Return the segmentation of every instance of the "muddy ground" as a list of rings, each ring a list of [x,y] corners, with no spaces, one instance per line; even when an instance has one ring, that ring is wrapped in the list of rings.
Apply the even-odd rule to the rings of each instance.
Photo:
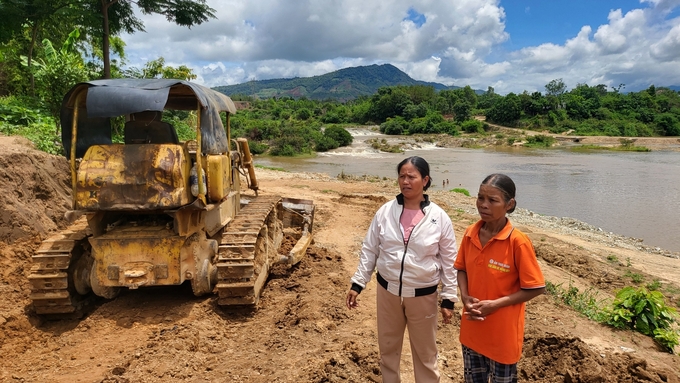
[[[375,281],[360,295],[360,309],[349,312],[344,306],[344,298],[357,263],[359,246],[375,210],[398,192],[395,182],[388,180],[340,180],[317,174],[295,174],[258,169],[262,195],[276,194],[316,201],[315,242],[301,263],[291,268],[277,265],[271,273],[258,308],[250,311],[225,310],[217,306],[215,297],[193,297],[190,286],[142,289],[124,292],[113,301],[97,300],[83,318],[49,322],[35,315],[30,304],[27,277],[33,252],[46,235],[66,226],[63,216],[70,204],[70,179],[66,160],[35,151],[27,141],[0,136],[0,356],[0,382],[380,382],[375,315]],[[680,382],[680,357],[660,350],[648,337],[627,331],[616,331],[587,319],[546,295],[528,303],[524,354],[519,366],[521,382]],[[644,283],[658,280],[673,306],[677,307],[680,294],[680,260],[563,232],[540,225],[518,224],[533,238],[545,277],[552,283],[589,289],[602,298],[611,297],[616,289],[633,283],[631,276],[640,275]],[[462,364],[458,332],[459,314],[452,325],[441,325],[438,339],[442,382],[461,382]],[[451,214],[458,238],[466,226],[475,220],[472,197],[436,190],[430,196]],[[413,382],[409,347],[405,348],[402,360],[403,382]]]

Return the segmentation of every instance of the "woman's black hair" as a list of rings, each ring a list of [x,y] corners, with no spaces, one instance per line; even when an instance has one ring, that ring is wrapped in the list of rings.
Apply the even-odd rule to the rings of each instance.
[[[397,167],[397,174],[399,174],[401,169],[406,163],[410,163],[417,169],[420,174],[422,178],[428,177],[428,183],[424,186],[423,190],[426,191],[430,186],[432,182],[432,179],[430,175],[430,169],[429,165],[427,161],[421,157],[417,156],[413,156],[405,159],[400,162]]]
[[[488,176],[483,180],[481,184],[491,186],[499,190],[503,193],[505,202],[508,203],[511,199],[515,199],[515,204],[506,213],[512,213],[515,209],[516,205],[516,201],[515,197],[516,189],[515,185],[512,179],[508,176],[504,174],[495,173]]]

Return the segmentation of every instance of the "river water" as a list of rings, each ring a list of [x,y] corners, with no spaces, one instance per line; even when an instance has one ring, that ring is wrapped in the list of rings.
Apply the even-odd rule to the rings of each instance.
[[[574,218],[598,227],[605,231],[643,239],[645,244],[673,251],[680,251],[680,236],[676,230],[680,230],[680,152],[658,151],[644,153],[595,151],[586,153],[557,149],[538,149],[502,147],[486,149],[438,148],[431,144],[419,144],[404,153],[383,153],[370,148],[365,140],[375,138],[384,138],[391,142],[402,141],[404,137],[384,136],[366,129],[351,129],[355,141],[350,148],[342,148],[307,159],[271,157],[255,157],[255,164],[283,168],[292,172],[317,172],[336,176],[341,173],[396,178],[396,165],[404,158],[415,155],[425,158],[430,164],[434,188],[442,189],[442,180],[449,179],[447,190],[456,187],[466,188],[473,196],[486,175],[493,173],[505,173],[513,179],[517,187],[517,205],[543,215]]]

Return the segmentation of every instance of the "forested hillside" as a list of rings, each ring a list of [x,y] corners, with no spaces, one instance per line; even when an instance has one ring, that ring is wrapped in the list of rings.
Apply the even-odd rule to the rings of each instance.
[[[419,85],[432,86],[435,90],[452,89],[458,89],[458,86],[446,86],[442,84],[415,80],[391,64],[384,64],[346,68],[318,76],[288,79],[277,79],[253,81],[241,84],[215,87],[215,89],[230,96],[239,95],[251,96],[256,98],[289,97],[298,98],[302,97],[314,100],[322,100],[331,99],[341,101],[347,101],[363,96],[369,96],[377,92],[378,88],[401,85]]]

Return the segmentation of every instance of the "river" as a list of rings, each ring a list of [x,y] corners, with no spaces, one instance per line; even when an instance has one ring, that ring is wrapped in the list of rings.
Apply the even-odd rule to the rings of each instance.
[[[486,175],[497,172],[507,174],[515,181],[517,188],[517,205],[543,215],[574,218],[598,227],[605,231],[642,239],[646,245],[680,252],[680,235],[674,230],[680,230],[680,152],[656,151],[646,153],[593,151],[585,153],[559,149],[540,149],[497,147],[485,149],[439,148],[431,144],[422,144],[403,153],[383,153],[370,148],[365,141],[371,138],[384,138],[394,143],[404,137],[384,136],[366,129],[350,129],[355,141],[350,148],[341,148],[306,159],[273,157],[255,157],[255,164],[283,168],[289,171],[326,173],[333,177],[341,173],[396,178],[396,164],[407,156],[418,155],[430,162],[433,187],[442,189],[442,180],[449,179],[448,189],[459,187],[467,189],[472,195],[476,194],[479,184]]]

